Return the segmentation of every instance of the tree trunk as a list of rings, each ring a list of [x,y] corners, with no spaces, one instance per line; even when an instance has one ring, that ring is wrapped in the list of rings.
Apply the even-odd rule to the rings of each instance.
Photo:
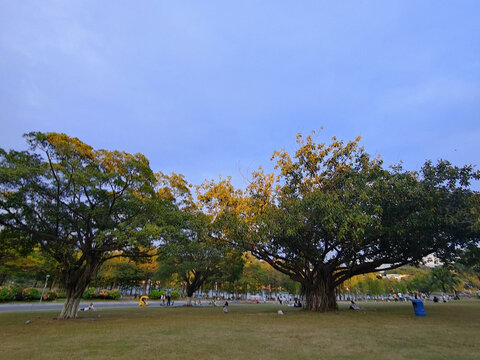
[[[306,297],[306,310],[320,312],[324,312],[335,311],[338,309],[336,301],[335,292],[335,288],[332,284],[334,280],[330,278],[332,277],[325,276],[314,284],[302,284],[304,294]]]
[[[192,299],[196,291],[198,291],[202,286],[208,277],[209,272],[204,272],[202,273],[198,271],[197,271],[195,276],[192,280],[187,276],[184,277],[185,285],[185,289],[187,300],[187,306],[191,306],[192,304]]]
[[[56,280],[56,277],[54,277],[52,281],[49,289],[52,290],[54,288]]]
[[[81,300],[83,293],[88,285],[87,283],[85,286],[79,286],[72,288],[66,289],[66,293],[67,297],[61,312],[58,319],[71,319],[77,317],[78,306]]]
[[[77,317],[78,306],[82,296],[96,274],[102,263],[102,261],[91,257],[89,262],[87,262],[84,266],[70,271],[66,271],[61,274],[62,285],[63,285],[66,291],[66,300],[60,314],[59,319],[72,319]]]
[[[0,285],[1,287],[6,279],[7,275],[5,274],[0,274]]]
[[[186,306],[192,306],[192,301],[194,294],[197,289],[195,285],[193,284],[187,284],[186,289],[186,293],[187,301]]]
[[[67,298],[65,302],[62,310],[59,316],[59,319],[67,319],[76,318],[77,316],[77,311],[79,304],[81,300],[81,296],[76,298]]]

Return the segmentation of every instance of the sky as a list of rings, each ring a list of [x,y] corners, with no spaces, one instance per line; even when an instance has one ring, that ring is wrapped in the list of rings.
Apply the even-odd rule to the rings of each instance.
[[[402,162],[407,170],[419,170],[426,160],[446,159],[457,165],[469,164],[480,165],[480,1],[412,1],[300,1],[145,1],[73,1],[34,1],[0,0],[0,148],[26,149],[22,134],[32,131],[67,133],[97,148],[144,153],[155,171],[183,173],[190,183],[199,184],[205,179],[218,179],[218,175],[231,176],[235,186],[245,187],[251,172],[262,166],[269,171],[272,151],[284,149],[294,153],[296,134],[317,131],[317,141],[328,143],[333,136],[348,141],[360,135],[366,151],[375,156],[379,154],[387,165]]]

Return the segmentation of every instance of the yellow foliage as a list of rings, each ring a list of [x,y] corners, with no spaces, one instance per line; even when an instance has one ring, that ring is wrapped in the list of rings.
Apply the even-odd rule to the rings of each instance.
[[[86,158],[93,159],[95,156],[95,152],[92,147],[84,143],[75,137],[70,137],[65,134],[51,132],[46,134],[46,139],[50,145],[56,148],[59,154],[67,154],[73,151],[79,155]]]

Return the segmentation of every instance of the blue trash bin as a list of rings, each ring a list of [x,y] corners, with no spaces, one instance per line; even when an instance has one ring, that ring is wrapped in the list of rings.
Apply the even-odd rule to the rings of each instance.
[[[426,311],[424,307],[424,305],[422,301],[417,299],[412,300],[413,309],[416,316],[426,316]]]

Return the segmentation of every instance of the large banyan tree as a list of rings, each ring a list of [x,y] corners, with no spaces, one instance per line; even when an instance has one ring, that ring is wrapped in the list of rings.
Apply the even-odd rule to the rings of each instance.
[[[62,134],[37,132],[25,135],[30,147],[29,151],[6,151],[0,148],[0,223],[2,227],[11,229],[37,244],[44,253],[52,257],[58,265],[62,285],[66,291],[67,298],[59,318],[74,318],[82,295],[102,264],[108,259],[119,256],[138,258],[147,252],[153,240],[159,236],[158,227],[152,223],[152,218],[161,223],[161,215],[171,208],[169,203],[158,199],[154,190],[155,178],[145,157],[140,154],[131,154],[117,151],[97,150],[77,139]]]
[[[285,151],[274,152],[276,174],[266,174],[262,171],[253,174],[253,178],[245,193],[227,191],[229,183],[212,184],[209,196],[212,206],[222,209],[218,219],[224,223],[224,235],[227,240],[250,251],[257,257],[301,284],[302,292],[306,299],[306,309],[321,312],[331,311],[337,308],[335,290],[344,281],[354,276],[384,269],[392,269],[407,264],[417,264],[428,254],[435,253],[445,261],[452,257],[457,249],[478,241],[479,227],[479,193],[469,189],[470,180],[480,178],[471,166],[456,167],[443,160],[435,165],[428,161],[420,172],[405,171],[401,167],[385,168],[379,158],[371,158],[358,143],[360,139],[346,143],[334,139],[330,145],[317,144],[311,136],[303,138],[300,134],[297,138],[298,148],[293,158]]]

